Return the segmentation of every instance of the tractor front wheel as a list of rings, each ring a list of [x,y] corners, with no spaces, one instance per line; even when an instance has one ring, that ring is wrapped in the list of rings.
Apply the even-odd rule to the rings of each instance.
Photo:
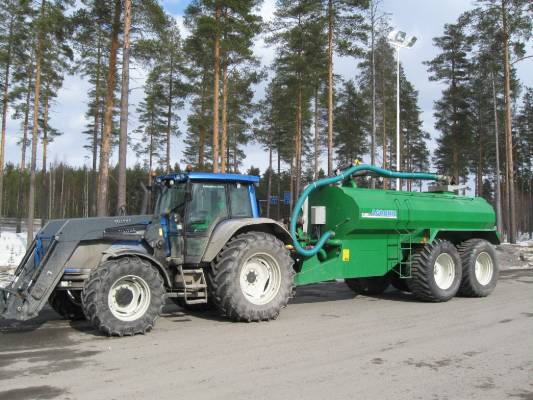
[[[281,309],[286,306],[293,290],[293,260],[282,242],[272,235],[264,232],[247,232],[230,240],[216,258],[207,273],[208,287],[210,291],[210,297],[215,305],[223,315],[234,320],[248,322],[276,319]]]
[[[134,256],[108,260],[104,262],[91,273],[83,288],[82,297],[83,308],[87,317],[97,329],[110,336],[119,336],[143,334],[151,330],[162,311],[165,291],[162,278],[157,269],[147,262]]]

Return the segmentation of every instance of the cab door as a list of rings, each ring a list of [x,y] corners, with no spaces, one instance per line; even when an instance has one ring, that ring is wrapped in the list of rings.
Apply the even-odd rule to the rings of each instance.
[[[191,185],[191,194],[186,213],[185,226],[185,263],[190,264],[195,264],[199,263],[207,245],[211,231],[216,224],[229,217],[228,196],[225,183],[221,182],[193,182]]]

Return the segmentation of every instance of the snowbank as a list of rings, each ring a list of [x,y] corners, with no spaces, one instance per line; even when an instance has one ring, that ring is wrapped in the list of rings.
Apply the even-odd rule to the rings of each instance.
[[[0,234],[0,270],[11,269],[17,266],[25,253],[26,247],[26,233],[18,233],[6,231],[2,231]]]

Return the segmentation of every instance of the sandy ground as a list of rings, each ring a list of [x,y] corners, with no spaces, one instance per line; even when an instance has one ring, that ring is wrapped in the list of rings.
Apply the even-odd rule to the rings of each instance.
[[[100,336],[86,323],[69,323],[47,308],[38,319],[23,323],[0,321],[0,399],[287,399],[533,399],[533,269],[504,271],[494,294],[484,299],[455,298],[444,304],[429,304],[416,301],[408,294],[393,290],[380,297],[356,297],[341,283],[330,283],[298,288],[296,296],[276,321],[265,323],[234,323],[218,318],[215,313],[186,314],[176,306],[168,306],[151,334],[129,338],[109,338]]]

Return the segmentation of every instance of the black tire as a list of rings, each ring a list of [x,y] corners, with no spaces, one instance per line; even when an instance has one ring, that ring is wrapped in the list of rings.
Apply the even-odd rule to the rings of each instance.
[[[262,232],[247,232],[231,239],[218,255],[207,272],[208,288],[210,292],[210,297],[217,309],[225,316],[233,320],[250,322],[275,319],[279,314],[280,310],[286,306],[292,294],[294,286],[293,278],[294,274],[293,265],[293,260],[284,244],[273,235]],[[259,254],[266,255],[276,262],[279,267],[279,288],[272,294],[272,299],[265,304],[254,304],[244,293],[240,282],[241,272],[250,258]]]
[[[410,290],[407,282],[409,278],[401,278],[395,271],[391,271],[390,273],[389,271],[391,285],[396,289],[400,291],[406,292],[410,292]]]
[[[83,320],[86,318],[81,305],[81,291],[75,291],[59,290],[55,289],[51,294],[48,301],[50,306],[62,317],[69,320]]]
[[[420,300],[434,302],[442,302],[447,301],[456,295],[460,286],[462,273],[461,260],[458,252],[455,246],[450,242],[445,240],[437,239],[430,244],[427,244],[412,254],[411,259],[411,279],[408,280],[408,285],[411,292]],[[449,287],[443,289],[439,287],[435,279],[434,271],[436,259],[443,253],[448,254],[453,262],[453,279]]]
[[[390,284],[390,280],[388,274],[383,276],[363,278],[349,278],[345,279],[345,283],[351,290],[357,294],[366,295],[377,295],[381,294],[388,288]]]
[[[459,294],[468,297],[484,297],[490,294],[496,286],[499,276],[499,267],[494,248],[490,243],[482,239],[471,239],[459,244],[458,249],[461,259],[463,268],[462,269],[463,274]],[[489,256],[492,269],[492,274],[487,282],[480,282],[476,274],[476,261],[484,256]]]
[[[82,294],[82,303],[84,311],[87,317],[96,328],[105,334],[111,336],[131,336],[137,334],[144,334],[152,329],[163,308],[165,291],[162,277],[153,265],[137,257],[123,257],[103,262],[99,267],[92,271],[84,286]],[[118,317],[110,308],[109,299],[109,293],[115,283],[126,277],[133,277],[134,281],[140,282],[146,286],[145,290],[149,291],[150,296],[146,308],[139,316],[132,320],[127,321]],[[125,290],[126,301],[133,294],[132,290],[124,289],[117,290]],[[114,300],[120,302],[118,293]],[[134,298],[130,298],[130,305]]]

